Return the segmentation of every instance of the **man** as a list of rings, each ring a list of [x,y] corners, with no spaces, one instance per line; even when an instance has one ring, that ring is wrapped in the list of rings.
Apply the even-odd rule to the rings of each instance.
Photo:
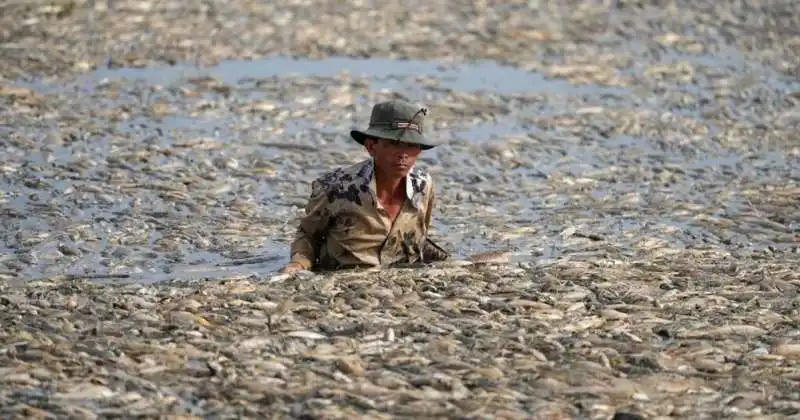
[[[403,100],[391,100],[374,105],[368,127],[366,131],[352,130],[351,137],[366,148],[371,158],[346,168],[339,168],[323,175],[313,181],[311,194],[291,248],[290,262],[280,271],[287,273],[303,270],[330,270],[359,267],[386,267],[402,263],[424,263],[448,259],[448,253],[428,239],[434,205],[434,186],[431,176],[416,167],[416,161],[421,152],[436,147],[437,143],[423,134],[423,122],[428,110],[417,108]]]

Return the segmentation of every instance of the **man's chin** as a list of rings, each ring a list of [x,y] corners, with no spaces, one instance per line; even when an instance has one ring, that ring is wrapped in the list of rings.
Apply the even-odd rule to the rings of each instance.
[[[393,174],[400,174],[404,175],[408,173],[411,167],[407,165],[388,165],[386,169],[385,168],[385,172]]]
[[[397,174],[398,177],[403,177],[407,175],[410,171],[411,170],[411,166],[404,166],[400,167],[396,165],[393,169],[393,173]]]
[[[410,171],[413,167],[410,165],[388,165],[384,168],[382,168],[381,172],[388,176],[396,178],[401,178],[407,176]]]

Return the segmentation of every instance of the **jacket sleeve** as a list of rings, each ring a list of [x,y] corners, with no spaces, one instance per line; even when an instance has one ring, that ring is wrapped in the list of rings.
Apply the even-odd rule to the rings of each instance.
[[[312,268],[319,254],[322,243],[329,224],[331,212],[327,195],[327,188],[321,181],[315,180],[312,184],[312,190],[309,199],[305,208],[305,214],[300,220],[293,243],[291,245],[291,262],[300,264],[304,269],[309,270]]]
[[[423,262],[427,263],[429,262],[446,260],[449,256],[448,252],[432,241],[427,233],[425,240],[422,253],[423,257]],[[426,232],[430,230],[432,219],[432,215],[435,208],[435,198],[436,200],[433,184],[431,181],[428,204],[426,211],[424,223],[426,228]]]

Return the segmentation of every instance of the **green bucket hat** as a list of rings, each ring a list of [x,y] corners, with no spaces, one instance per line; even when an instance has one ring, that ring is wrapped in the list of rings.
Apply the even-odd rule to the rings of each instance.
[[[423,133],[424,117],[427,113],[427,108],[418,108],[403,100],[391,100],[375,104],[372,109],[369,125],[365,131],[355,130],[350,131],[352,138],[361,145],[365,145],[365,137],[371,137],[406,142],[420,145],[423,151],[438,146],[436,142],[425,137]]]

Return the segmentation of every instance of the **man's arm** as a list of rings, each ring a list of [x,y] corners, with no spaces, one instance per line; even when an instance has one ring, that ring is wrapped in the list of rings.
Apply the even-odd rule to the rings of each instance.
[[[423,260],[426,263],[434,261],[441,261],[446,260],[449,256],[448,252],[433,242],[427,234],[426,237],[422,252]],[[432,220],[432,216],[435,206],[435,194],[432,182],[431,181],[428,204],[425,216],[425,222],[426,230],[430,230]]]
[[[311,269],[320,251],[321,242],[329,223],[330,217],[330,210],[327,195],[327,187],[318,180],[312,181],[312,191],[305,209],[305,216],[302,217],[296,232],[296,236],[291,246],[290,256],[291,264],[295,264],[306,270]]]

